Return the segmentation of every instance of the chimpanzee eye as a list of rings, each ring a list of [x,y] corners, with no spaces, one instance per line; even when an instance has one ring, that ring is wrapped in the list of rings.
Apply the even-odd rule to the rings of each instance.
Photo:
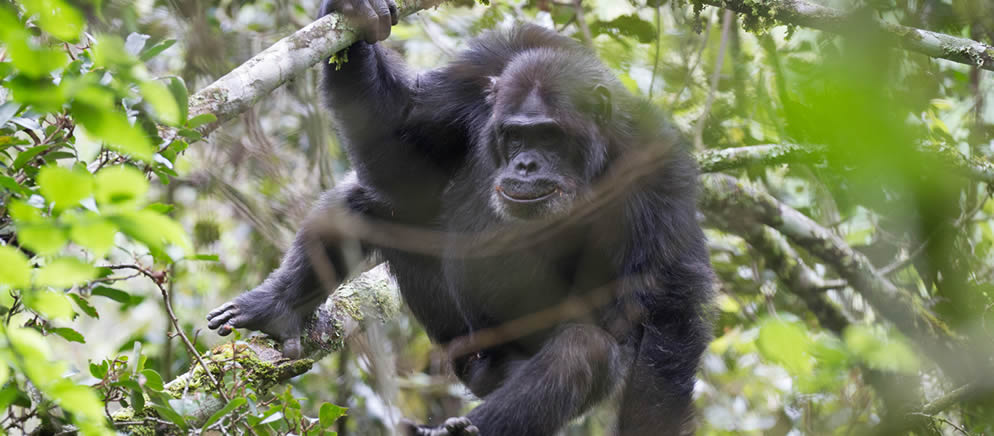
[[[505,133],[504,143],[507,150],[512,154],[520,149],[522,145],[523,138],[520,131],[514,130],[510,130]]]

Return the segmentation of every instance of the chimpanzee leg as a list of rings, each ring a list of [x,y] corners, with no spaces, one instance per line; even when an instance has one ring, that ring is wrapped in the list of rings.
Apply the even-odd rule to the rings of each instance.
[[[654,317],[663,321],[645,328],[637,355],[627,378],[618,420],[618,434],[622,436],[634,436],[651,435],[667,436],[688,435],[694,433],[692,395],[700,357],[708,343],[709,331],[701,318],[690,317],[683,313],[673,313]]]
[[[613,336],[595,325],[583,324],[569,324],[561,327],[556,335],[547,342],[539,352],[515,367],[509,377],[495,390],[484,398],[484,403],[469,413],[468,419],[485,436],[507,436],[550,435],[594,404],[607,397],[622,378],[627,354]]]
[[[229,334],[233,328],[245,328],[261,331],[284,341],[284,354],[291,358],[299,357],[301,351],[299,340],[305,321],[362,258],[359,241],[328,225],[328,221],[343,213],[366,213],[372,208],[371,200],[359,184],[347,184],[340,188],[324,193],[317,206],[295,238],[278,269],[272,272],[264,282],[254,289],[208,313],[208,328],[217,329],[222,336]]]

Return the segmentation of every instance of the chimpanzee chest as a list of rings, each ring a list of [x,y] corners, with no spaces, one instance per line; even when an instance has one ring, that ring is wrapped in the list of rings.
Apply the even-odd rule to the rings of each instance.
[[[525,251],[496,257],[453,261],[446,275],[449,290],[464,312],[471,319],[482,319],[509,320],[551,307],[565,299],[572,290],[573,263],[567,258],[550,258],[534,252]]]
[[[448,259],[444,268],[448,291],[469,325],[470,330],[508,326],[529,331],[520,333],[538,333],[562,323],[576,321],[596,321],[599,309],[590,297],[602,292],[606,296],[613,295],[611,269],[606,260],[586,249],[575,247],[564,251],[571,241],[548,241],[558,245],[554,248],[537,244],[530,248],[491,257]]]

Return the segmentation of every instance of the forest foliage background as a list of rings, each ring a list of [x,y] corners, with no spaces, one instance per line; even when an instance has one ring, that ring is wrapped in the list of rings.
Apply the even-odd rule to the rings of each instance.
[[[994,430],[994,212],[994,5],[988,0],[818,0],[817,4],[845,12],[838,20],[797,15],[798,0],[496,1],[488,6],[461,0],[403,19],[386,43],[421,70],[441,65],[479,32],[525,19],[556,29],[592,47],[630,89],[670,112],[690,139],[706,173],[701,216],[709,237],[719,287],[715,339],[705,357],[696,391],[701,434],[993,434]],[[230,367],[200,381],[212,395],[192,397],[168,382],[193,367],[214,363],[192,358],[225,341],[205,331],[205,311],[260,282],[276,265],[312,201],[348,171],[328,114],[320,105],[316,68],[311,68],[203,138],[215,116],[190,114],[189,97],[266,47],[313,21],[317,0],[25,0],[0,3],[0,393],[0,428],[9,433],[195,432],[277,434],[381,434],[401,416],[425,422],[463,413],[475,402],[446,370],[443,357],[407,315],[370,323],[362,337],[285,385],[268,387]],[[979,51],[943,45],[944,53],[921,50],[903,28],[880,33],[882,21],[978,41]],[[571,424],[568,434],[603,434],[611,427],[608,407]],[[206,416],[197,416],[208,397],[219,404]]]

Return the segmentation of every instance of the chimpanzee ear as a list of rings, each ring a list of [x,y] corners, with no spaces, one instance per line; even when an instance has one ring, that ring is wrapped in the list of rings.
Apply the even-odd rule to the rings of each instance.
[[[485,100],[489,105],[495,105],[498,88],[499,78],[498,76],[489,76],[486,78],[489,82],[485,85],[484,92],[485,96]]]
[[[596,84],[593,89],[595,115],[604,122],[611,120],[612,114],[612,110],[611,93],[607,86],[600,84]]]

